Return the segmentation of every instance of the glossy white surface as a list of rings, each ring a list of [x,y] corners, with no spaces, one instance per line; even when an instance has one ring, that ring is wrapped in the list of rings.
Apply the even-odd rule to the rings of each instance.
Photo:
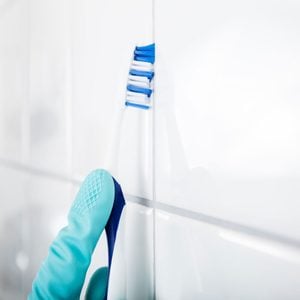
[[[6,0],[1,2],[0,7],[0,156],[11,159],[22,159],[22,149],[23,129],[24,121],[22,117],[22,112],[23,106],[28,97],[28,22],[27,1],[12,1]]]
[[[111,1],[107,2],[93,0],[93,1],[76,0],[73,5],[72,62],[72,103],[73,157],[72,161],[74,174],[81,176],[96,166],[107,167],[120,179],[126,192],[143,197],[150,197],[148,185],[144,183],[152,173],[149,167],[149,153],[144,151],[152,148],[149,133],[151,122],[151,113],[132,108],[124,109],[128,73],[135,45],[152,43],[152,2],[148,0]]]
[[[151,134],[152,119],[151,112],[143,112],[133,108],[124,109],[128,73],[135,45],[152,44],[152,4],[150,0],[111,1],[107,3],[100,1],[53,1],[22,0],[18,1],[4,1],[0,8],[1,36],[0,69],[0,158],[17,160],[41,168],[82,178],[92,169],[99,167],[107,167],[122,180],[125,191],[134,195],[152,198],[151,191],[151,151],[152,147]],[[123,164],[118,170],[117,155]]]
[[[178,1],[167,0],[156,2],[155,21],[157,50],[155,103],[157,111],[155,123],[156,129],[156,180],[157,200],[228,220],[252,226],[300,240],[298,206],[300,195],[300,108],[299,99],[300,59],[298,54],[300,49],[300,4],[296,1],[221,1],[217,0],[205,2],[196,0]]]
[[[207,299],[211,300],[268,299],[277,300],[284,299],[295,300],[300,298],[300,250],[292,247],[264,239],[200,222],[195,221],[158,211],[156,222],[156,235],[157,239],[156,258],[156,299],[162,300],[167,299]]]
[[[71,1],[66,0],[62,1],[57,0],[49,1],[30,0],[28,3],[28,9],[30,17],[29,22],[29,30],[27,34],[29,46],[29,67],[28,71],[29,97],[27,105],[24,110],[25,115],[28,108],[29,118],[29,162],[33,165],[48,169],[65,173],[70,172],[71,162],[71,125],[70,114],[72,97],[71,92],[71,75],[72,68],[70,60],[71,51],[70,47],[72,26],[70,13],[71,11]]]
[[[153,284],[153,213],[152,209],[144,207],[140,205],[127,202],[120,226],[115,247],[109,287],[108,299],[114,300],[117,299],[153,299],[154,295]]]

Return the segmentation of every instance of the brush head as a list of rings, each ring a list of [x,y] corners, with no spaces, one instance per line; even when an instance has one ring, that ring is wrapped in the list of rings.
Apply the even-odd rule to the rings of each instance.
[[[142,109],[151,109],[151,96],[153,92],[153,81],[154,73],[155,51],[155,44],[144,46],[137,46],[135,49],[131,66],[129,73],[125,105]]]

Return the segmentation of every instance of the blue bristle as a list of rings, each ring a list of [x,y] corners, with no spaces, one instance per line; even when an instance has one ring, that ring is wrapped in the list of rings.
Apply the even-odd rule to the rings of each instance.
[[[152,80],[154,76],[154,72],[152,71],[144,71],[132,69],[129,71],[130,76],[131,75],[138,76],[147,77],[150,81]]]
[[[129,106],[143,109],[148,110],[150,107],[151,106],[140,104],[135,103],[128,101],[126,101],[125,104],[127,106]]]
[[[144,94],[148,96],[149,97],[151,96],[152,90],[148,88],[144,88],[132,85],[128,84],[130,85],[127,85],[127,90],[133,92]]]

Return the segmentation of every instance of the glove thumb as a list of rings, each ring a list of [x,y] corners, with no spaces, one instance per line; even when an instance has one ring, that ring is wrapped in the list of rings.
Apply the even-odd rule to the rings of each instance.
[[[90,280],[89,283],[86,293],[85,300],[104,300],[106,297],[107,290],[108,286],[108,280],[109,272],[107,267],[103,267],[96,270]]]

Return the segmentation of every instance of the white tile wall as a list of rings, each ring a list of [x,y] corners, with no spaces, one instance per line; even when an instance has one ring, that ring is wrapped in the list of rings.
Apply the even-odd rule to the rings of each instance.
[[[71,71],[70,56],[71,38],[70,34],[71,30],[70,13],[71,5],[71,1],[66,0],[62,1],[47,1],[29,0],[29,7],[30,20],[29,37],[30,66],[29,71],[29,94],[30,98],[29,102],[30,124],[30,149],[29,160],[32,165],[56,171],[65,173],[70,171],[71,155],[70,143],[71,143],[70,121],[71,85]]]
[[[234,230],[228,230],[220,226],[215,226],[181,217],[157,210],[156,229],[157,242],[156,255],[156,299],[162,300],[167,299],[186,299],[190,300],[197,299],[246,299],[287,299],[294,300],[299,299],[300,289],[300,254],[299,249],[254,236],[245,234]]]
[[[195,211],[270,231],[299,240],[298,200],[300,196],[300,142],[299,138],[300,124],[298,116],[300,112],[299,97],[300,60],[298,54],[300,47],[300,22],[298,16],[300,9],[299,1],[283,1],[201,1],[191,0],[175,1],[157,1],[155,13],[156,41],[157,45],[156,84],[156,154],[156,187],[158,200]]]
[[[22,136],[24,128],[24,120],[22,117],[22,110],[28,98],[28,19],[28,0],[21,0],[19,1],[1,1],[0,8],[0,157],[10,159],[22,159],[22,145],[23,143]]]
[[[300,195],[299,151],[300,113],[298,84],[300,76],[299,70],[300,26],[298,15],[300,11],[299,3],[292,1],[204,1],[188,0],[184,1],[155,1],[155,36],[157,48],[155,101],[156,105],[155,130],[155,180],[156,200],[161,203],[189,210],[186,215],[206,219],[208,223],[197,222],[161,212],[157,213],[156,224],[156,299],[299,299],[299,227],[298,206]],[[219,227],[213,227],[211,223],[217,223]],[[231,232],[226,226],[230,224]]]

